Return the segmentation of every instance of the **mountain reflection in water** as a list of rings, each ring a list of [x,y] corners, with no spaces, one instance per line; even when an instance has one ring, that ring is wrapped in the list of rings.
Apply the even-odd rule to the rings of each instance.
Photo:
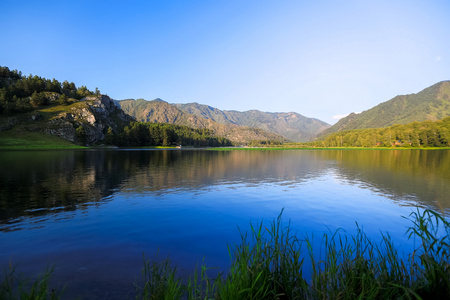
[[[450,210],[450,150],[297,150],[275,151],[212,151],[184,150],[136,150],[34,151],[0,152],[0,268],[7,268],[10,262],[19,264],[19,270],[29,274],[37,274],[49,264],[56,266],[54,276],[67,285],[67,295],[86,299],[109,298],[114,294],[116,299],[128,298],[133,292],[133,282],[140,273],[143,251],[152,259],[159,250],[163,259],[168,255],[184,274],[191,274],[192,269],[205,258],[206,265],[225,270],[229,264],[227,245],[240,242],[237,226],[245,231],[251,222],[274,219],[284,207],[283,216],[299,234],[314,234],[319,237],[325,232],[342,228],[353,231],[357,221],[369,236],[379,236],[379,232],[389,230],[392,238],[407,250],[409,246],[405,231],[408,222],[400,216],[406,216],[417,207],[433,209],[448,214]]]
[[[31,152],[0,152],[0,184],[0,220],[3,230],[7,229],[7,224],[21,217],[32,216],[84,208],[88,205],[97,205],[104,201],[108,201],[108,196],[118,191],[134,193],[144,192],[165,193],[177,190],[201,190],[211,186],[241,183],[247,185],[276,184],[288,186],[297,185],[332,170],[336,177],[348,184],[355,184],[382,194],[395,201],[399,201],[403,205],[417,205],[447,212],[450,207],[450,159],[449,150],[422,151],[418,150],[365,151],[361,150],[297,151],[188,151],[166,150],[164,151],[53,151]]]

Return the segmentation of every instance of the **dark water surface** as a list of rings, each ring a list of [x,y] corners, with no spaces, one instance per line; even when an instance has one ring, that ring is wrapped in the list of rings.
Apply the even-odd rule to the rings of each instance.
[[[114,151],[62,151],[0,152],[0,272],[11,263],[20,271],[31,276],[45,269],[47,265],[55,266],[53,276],[56,283],[66,284],[65,299],[78,295],[83,299],[122,299],[135,296],[133,282],[139,281],[144,251],[147,258],[164,258],[168,255],[180,269],[180,274],[191,274],[196,265],[205,262],[208,266],[226,270],[229,264],[227,245],[240,242],[238,226],[243,230],[248,230],[250,222],[275,219],[284,207],[283,217],[299,235],[312,234],[319,239],[323,233],[343,228],[350,232],[356,232],[355,222],[376,239],[381,231],[388,231],[401,249],[408,251],[412,246],[404,232],[410,223],[400,216],[407,216],[418,207],[434,209],[448,215],[450,211],[450,150],[307,150],[261,151],[149,150],[118,150]]]

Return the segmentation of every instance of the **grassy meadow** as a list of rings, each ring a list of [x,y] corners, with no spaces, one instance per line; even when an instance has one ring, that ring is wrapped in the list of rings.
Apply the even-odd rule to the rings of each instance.
[[[66,149],[84,149],[87,147],[80,146],[58,137],[53,135],[48,134],[41,132],[32,132],[18,128],[13,128],[13,129],[1,132],[0,133],[0,150],[23,150]]]

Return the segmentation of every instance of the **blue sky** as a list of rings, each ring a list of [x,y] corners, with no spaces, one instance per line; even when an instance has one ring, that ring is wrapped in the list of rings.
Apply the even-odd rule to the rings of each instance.
[[[96,87],[114,99],[141,98],[149,100],[160,98],[171,103],[196,102],[227,110],[246,110],[255,109],[271,112],[295,112],[331,123],[337,122],[336,116],[366,110],[399,94],[415,93],[440,81],[450,79],[450,1],[263,1],[240,0],[178,1],[18,1],[0,0],[0,24],[1,32],[0,65],[20,70],[26,75],[30,74],[76,82],[76,86],[85,85],[93,91]]]

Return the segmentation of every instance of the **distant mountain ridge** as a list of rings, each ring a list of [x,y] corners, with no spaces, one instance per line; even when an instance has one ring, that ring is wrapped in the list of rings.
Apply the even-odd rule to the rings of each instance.
[[[122,100],[116,102],[125,113],[142,122],[150,122],[165,123],[188,126],[195,128],[203,128],[212,130],[216,135],[225,137],[235,143],[247,143],[253,140],[259,140],[286,141],[286,137],[257,128],[253,128],[234,124],[221,124],[210,119],[200,117],[186,112],[173,105],[158,98],[151,101],[140,99],[136,100],[132,99]]]
[[[306,117],[294,112],[278,112],[274,113],[251,110],[242,112],[233,110],[228,111],[197,103],[171,104],[158,98],[152,101],[131,99],[118,101],[101,94],[97,89],[95,93],[82,86],[77,88],[73,82],[52,80],[36,76],[23,76],[21,72],[0,66],[0,132],[13,129],[17,126],[31,132],[46,132],[80,144],[96,144],[102,142],[106,136],[118,136],[132,120],[188,126],[197,129],[210,129],[213,135],[225,137],[237,144],[242,143],[258,144],[252,141],[288,141],[303,142],[320,139],[331,133],[345,130],[388,127],[396,124],[401,125],[416,122],[441,120],[450,116],[450,81],[441,81],[415,94],[400,95],[358,114],[352,113],[332,126],[320,120]]]
[[[187,113],[223,124],[232,124],[258,128],[281,135],[292,141],[299,142],[304,142],[312,140],[318,133],[332,126],[325,122],[313,118],[309,118],[295,112],[281,113],[276,113],[264,112],[257,110],[251,110],[242,112],[233,110],[230,111],[222,110],[206,105],[195,103],[189,103],[185,104],[172,104]]]
[[[433,121],[442,119],[450,115],[450,81],[441,81],[415,94],[403,95],[397,96],[370,109],[358,114],[352,113],[346,117],[341,119],[334,125],[320,133],[321,138],[331,133],[345,130],[371,128],[376,128],[387,127],[396,124],[405,124],[416,121],[419,122],[429,120]]]

